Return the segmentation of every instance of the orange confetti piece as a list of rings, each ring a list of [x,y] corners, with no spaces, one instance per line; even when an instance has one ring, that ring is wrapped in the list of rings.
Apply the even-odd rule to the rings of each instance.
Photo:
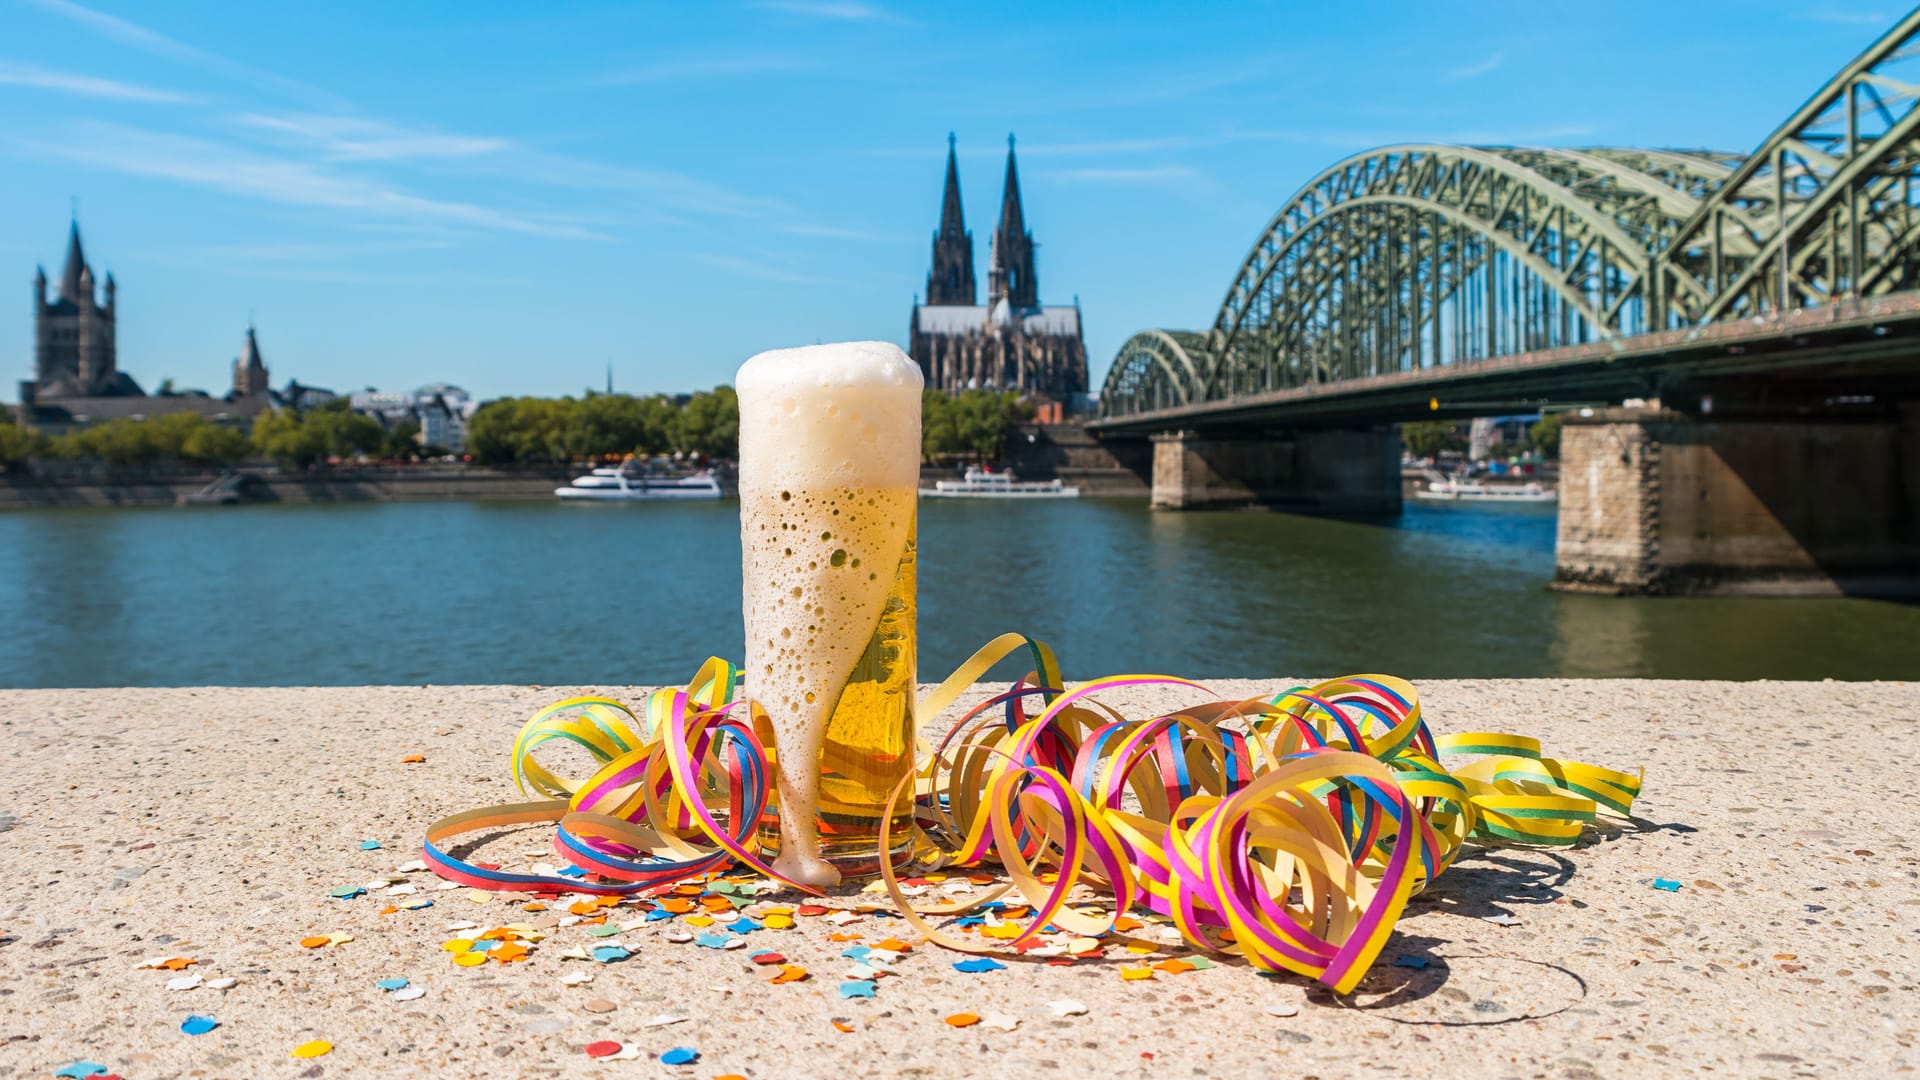
[[[504,964],[523,960],[528,956],[530,951],[526,946],[515,943],[510,943],[490,951],[487,955],[497,962]]]
[[[291,1052],[291,1056],[304,1059],[322,1056],[330,1052],[333,1048],[332,1043],[322,1040],[314,1040],[302,1044],[294,1048]]]
[[[688,884],[676,886],[673,891],[677,895],[685,897],[691,896],[696,897],[705,891],[701,886]]]
[[[326,936],[310,936],[300,939],[299,944],[303,947],[311,949],[323,947],[327,945],[331,942],[331,938]]]
[[[993,874],[971,874],[967,880],[974,885],[988,885],[992,884],[997,880]]]
[[[548,905],[538,901],[525,904],[522,909],[529,912],[539,912],[548,910]]]
[[[980,1023],[980,1018],[977,1014],[964,1012],[947,1016],[944,1021],[947,1025],[957,1028],[965,1028]]]
[[[1180,974],[1188,971],[1195,970],[1195,965],[1185,960],[1177,958],[1172,958],[1153,965],[1155,969],[1168,974]]]
[[[405,756],[401,759],[402,763],[414,764],[415,763],[425,763],[426,759],[424,755],[416,754],[410,754]]]
[[[694,906],[690,900],[674,898],[662,900],[660,904],[661,908],[672,913],[680,914],[692,911]]]
[[[588,916],[598,912],[598,905],[590,901],[582,901],[571,904],[568,908],[569,913],[578,916]]]
[[[196,959],[175,957],[167,960],[158,966],[169,970],[180,970],[197,963]],[[328,939],[323,938],[320,943],[325,944]]]
[[[386,915],[395,913],[399,910],[397,906],[393,905],[388,905],[379,912],[380,915]]]
[[[723,896],[706,896],[699,899],[700,905],[710,910],[730,910],[734,905],[730,898]]]
[[[774,984],[782,984],[806,980],[810,976],[804,967],[797,965],[787,964],[781,966],[780,972],[769,981]]]
[[[855,1029],[851,1024],[835,1020],[837,1021],[831,1021],[832,1025],[835,1029],[844,1033],[852,1033]]]
[[[825,916],[830,910],[827,906],[804,904],[796,908],[796,914],[805,917]]]
[[[856,933],[833,933],[829,935],[830,942],[844,942],[861,940],[863,935]]]
[[[1114,929],[1123,932],[1129,932],[1143,928],[1144,924],[1139,920],[1124,915],[1114,918]]]
[[[1154,970],[1150,967],[1133,968],[1122,966],[1120,970],[1121,978],[1126,981],[1133,981],[1150,980],[1154,978]]]
[[[890,937],[878,943],[875,947],[881,949],[899,952],[906,952],[911,951],[912,945],[899,939]]]

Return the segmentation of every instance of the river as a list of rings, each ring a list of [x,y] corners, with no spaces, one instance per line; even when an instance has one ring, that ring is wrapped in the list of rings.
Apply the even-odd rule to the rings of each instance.
[[[707,655],[741,656],[737,503],[572,507],[540,503],[352,504],[189,509],[39,510],[0,512],[0,687],[473,683],[642,684],[684,681]],[[1070,679],[1127,671],[1207,676],[1315,676],[1379,671],[1413,677],[1920,678],[1920,606],[1847,599],[1618,599],[1549,593],[1555,520],[1551,508],[1410,505],[1391,523],[1363,523],[1267,513],[1150,514],[1140,500],[1087,499],[1036,503],[927,502],[920,508],[921,678],[938,679],[990,636],[1017,629],[1052,643]]]

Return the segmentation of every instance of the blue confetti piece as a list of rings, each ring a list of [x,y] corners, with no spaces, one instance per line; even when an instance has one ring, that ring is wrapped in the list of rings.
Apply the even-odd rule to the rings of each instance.
[[[990,958],[982,957],[962,961],[958,961],[953,964],[954,970],[965,973],[982,973],[1005,969],[1005,965]]]
[[[754,951],[748,954],[750,959],[774,954],[774,950],[767,950],[763,949]]]
[[[870,947],[865,945],[857,945],[844,950],[840,955],[845,958],[852,959],[857,961],[866,959],[871,951]]]
[[[1394,961],[1394,966],[1418,970],[1423,970],[1429,967],[1430,961],[1427,957],[1413,956],[1402,956]]]
[[[365,894],[365,888],[350,886],[344,886],[330,890],[329,896],[341,899],[351,899]]]
[[[375,985],[383,991],[392,991],[404,988],[410,983],[406,977],[394,977],[380,980]]]
[[[406,910],[422,910],[433,906],[433,900],[423,900],[406,906]]]
[[[692,1064],[700,1057],[698,1051],[692,1048],[680,1047],[671,1049],[661,1055],[659,1060],[665,1064],[674,1065]]]
[[[855,980],[841,983],[838,989],[840,997],[844,999],[859,998],[873,998],[875,994],[875,983],[870,980]]]
[[[359,844],[359,850],[365,851],[380,850],[383,845],[377,840],[368,839]]]
[[[490,951],[499,947],[502,943],[496,939],[482,939],[474,942],[468,951],[481,952]]]
[[[1673,893],[1677,893],[1682,886],[1680,881],[1669,879],[1656,877],[1652,883],[1652,887],[1656,889]]]
[[[986,925],[986,920],[984,916],[968,915],[955,920],[954,925],[962,928],[980,926]]]
[[[559,875],[576,878],[584,878],[586,875],[586,871],[576,866],[567,866],[558,871]]]
[[[626,959],[631,955],[624,947],[617,945],[605,945],[596,947],[592,951],[593,958],[596,962],[604,964],[616,962]]]
[[[106,1066],[88,1061],[76,1061],[53,1073],[56,1077],[73,1078],[81,1078],[105,1074],[109,1071]]]
[[[762,924],[748,917],[743,916],[724,926],[733,932],[743,934],[764,929]]]
[[[728,935],[721,933],[703,933],[695,939],[695,944],[699,946],[714,949],[723,949],[729,941]]]
[[[657,921],[669,920],[675,917],[674,913],[660,909],[650,910],[646,915],[646,921],[650,922]]]
[[[181,1025],[180,1030],[185,1034],[192,1036],[202,1035],[212,1031],[219,1026],[219,1022],[211,1017],[199,1015],[189,1015]]]

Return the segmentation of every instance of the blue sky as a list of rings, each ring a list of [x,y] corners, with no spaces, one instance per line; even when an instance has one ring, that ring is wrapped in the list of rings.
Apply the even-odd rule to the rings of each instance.
[[[121,365],[151,390],[161,379],[221,390],[251,312],[276,385],[291,377],[341,390],[454,381],[481,395],[574,393],[602,382],[609,361],[622,390],[688,390],[726,381],[743,358],[766,347],[855,338],[905,339],[911,300],[924,287],[948,130],[958,133],[966,209],[983,275],[1009,131],[1016,133],[1043,300],[1082,303],[1096,389],[1116,348],[1137,328],[1207,325],[1239,261],[1272,212],[1320,169],[1363,148],[1404,141],[1749,148],[1901,13],[1869,3],[1546,3],[920,4],[819,0],[691,4],[328,3],[299,5],[95,0],[0,0],[0,277],[20,287],[0,308],[0,398],[32,370],[28,283],[37,262],[58,278],[71,196],[95,270],[119,279]]]

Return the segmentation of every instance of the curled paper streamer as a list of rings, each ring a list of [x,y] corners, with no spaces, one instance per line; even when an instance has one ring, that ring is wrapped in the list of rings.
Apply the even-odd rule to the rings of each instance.
[[[880,851],[894,850],[887,823],[912,789],[916,857],[929,865],[1001,865],[1011,884],[969,902],[915,908],[882,858],[885,887],[904,916],[931,941],[962,952],[985,952],[994,946],[940,929],[933,920],[964,913],[1015,889],[1032,905],[1032,917],[1009,944],[1017,947],[1050,930],[1126,938],[1116,920],[1135,907],[1165,915],[1190,944],[1269,970],[1296,972],[1349,993],[1379,955],[1409,899],[1454,862],[1468,842],[1570,845],[1601,810],[1626,817],[1641,787],[1639,776],[1546,757],[1531,737],[1481,732],[1433,735],[1410,683],[1384,675],[1357,675],[1241,701],[1223,700],[1193,681],[1161,675],[1119,675],[1067,687],[1049,647],[1009,633],[982,648],[918,704],[918,717],[935,717],[998,661],[1024,648],[1034,663],[1029,675],[969,710],[894,791],[881,821]],[[710,659],[688,687],[651,694],[644,720],[610,699],[576,698],[535,713],[515,740],[511,765],[516,782],[546,799],[458,814],[429,828],[424,858],[443,877],[485,889],[630,894],[739,864],[800,889],[757,858],[752,829],[772,795],[772,766],[754,728],[759,706],[738,694],[738,668]],[[445,850],[447,839],[472,830],[532,822],[558,822],[554,847],[583,877],[508,873],[476,867]],[[1131,720],[1098,699],[1131,686],[1186,689],[1203,698],[1189,708]],[[534,750],[558,739],[584,748],[600,766],[583,782],[559,777],[534,759]],[[1101,918],[1068,905],[1079,886],[1105,896]]]

